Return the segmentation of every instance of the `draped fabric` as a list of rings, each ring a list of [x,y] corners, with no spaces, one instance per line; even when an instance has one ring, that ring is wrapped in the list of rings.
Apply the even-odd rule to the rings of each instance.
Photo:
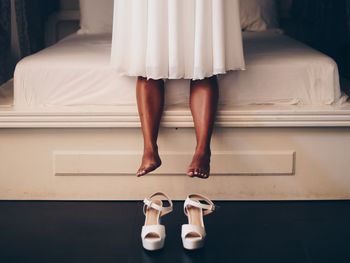
[[[54,11],[58,10],[59,4],[58,0],[15,0],[15,4],[16,16],[18,31],[18,36],[19,40],[21,57],[24,57],[34,53],[44,48],[45,46],[45,23],[49,15]]]
[[[293,4],[291,12],[295,23],[295,28],[292,36],[327,54],[336,60],[342,73],[346,73],[346,60],[349,59],[347,50],[349,47],[350,17],[347,13],[347,9],[350,13],[350,0],[316,0],[293,0]]]
[[[238,0],[115,0],[114,5],[115,9],[114,18],[111,61],[120,75],[139,76],[156,79],[176,79],[180,78],[193,79],[202,79],[217,74],[225,73],[229,70],[245,70],[245,65],[243,53],[242,34],[240,24]]]
[[[11,37],[11,17],[10,0],[1,0],[0,3],[0,85],[7,81],[10,77],[9,60],[10,49]]]

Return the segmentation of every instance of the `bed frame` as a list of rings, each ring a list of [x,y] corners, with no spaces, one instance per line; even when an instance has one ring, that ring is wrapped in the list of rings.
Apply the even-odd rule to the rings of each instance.
[[[166,107],[162,120],[159,138],[159,149],[163,164],[158,170],[141,178],[136,178],[135,174],[141,160],[143,143],[139,119],[136,107],[82,108],[19,109],[10,105],[0,108],[0,199],[31,200],[140,200],[150,193],[157,190],[166,191],[172,198],[182,200],[189,192],[200,192],[218,200],[291,200],[350,199],[349,157],[350,153],[350,103],[342,106],[328,106],[316,107],[259,105],[255,106],[226,106],[219,109],[212,141],[211,177],[207,180],[188,178],[185,174],[195,146],[195,137],[192,119],[188,106]],[[12,81],[1,88],[9,89],[7,101],[12,104]]]
[[[134,176],[140,164],[143,145],[139,119],[136,107],[75,107],[34,109],[13,107],[13,84],[11,80],[0,88],[0,106],[0,119],[0,199],[25,200],[140,200],[154,191],[160,190],[166,192],[174,199],[183,200],[189,192],[199,192],[207,195],[216,200],[297,200],[350,199],[349,157],[350,153],[350,103],[340,106],[279,106],[267,105],[245,106],[227,106],[219,108],[212,143],[211,177],[206,180],[188,178],[185,173],[192,156],[195,145],[195,137],[192,118],[188,105],[166,107],[162,120],[158,143],[163,164],[159,169],[141,178]],[[47,34],[47,44],[55,43],[57,37],[67,35],[67,31],[59,31],[59,23],[71,23],[73,30],[79,15],[74,11],[54,15],[49,21],[50,34]],[[343,91],[350,86],[343,82]]]

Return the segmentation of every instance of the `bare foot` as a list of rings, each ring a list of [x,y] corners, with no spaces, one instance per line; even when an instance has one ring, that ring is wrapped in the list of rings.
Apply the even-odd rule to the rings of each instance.
[[[161,160],[159,156],[158,151],[157,149],[153,150],[144,150],[142,161],[141,165],[136,174],[139,177],[144,175],[158,168],[161,164]]]
[[[207,179],[209,177],[210,171],[210,161],[211,151],[210,150],[206,151],[196,152],[193,157],[192,161],[188,168],[187,175],[191,177],[198,177],[203,179]]]

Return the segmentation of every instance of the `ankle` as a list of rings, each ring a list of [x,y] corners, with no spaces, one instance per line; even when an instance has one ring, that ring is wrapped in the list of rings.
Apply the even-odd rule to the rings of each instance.
[[[152,144],[148,145],[144,145],[144,152],[158,152],[158,148],[157,144]]]
[[[210,156],[211,152],[210,146],[206,145],[202,146],[196,146],[195,150],[195,154],[203,155],[205,154],[209,154]]]

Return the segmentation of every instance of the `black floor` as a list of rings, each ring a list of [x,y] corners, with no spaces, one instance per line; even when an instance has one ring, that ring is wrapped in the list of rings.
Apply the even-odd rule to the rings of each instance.
[[[158,252],[146,252],[141,246],[140,231],[145,218],[142,212],[142,202],[84,202],[0,201],[0,263],[19,262],[46,262],[50,263],[87,262],[121,262],[144,263],[159,262],[165,263],[216,262],[276,262],[280,263],[297,262],[325,262],[329,263],[350,262],[350,201],[270,202],[216,202],[221,208],[204,218],[207,232],[207,241],[204,249],[189,252],[183,249],[180,236],[181,224],[186,223],[186,218],[182,210],[183,202],[175,202],[174,212],[162,218],[167,232],[165,248]]]

